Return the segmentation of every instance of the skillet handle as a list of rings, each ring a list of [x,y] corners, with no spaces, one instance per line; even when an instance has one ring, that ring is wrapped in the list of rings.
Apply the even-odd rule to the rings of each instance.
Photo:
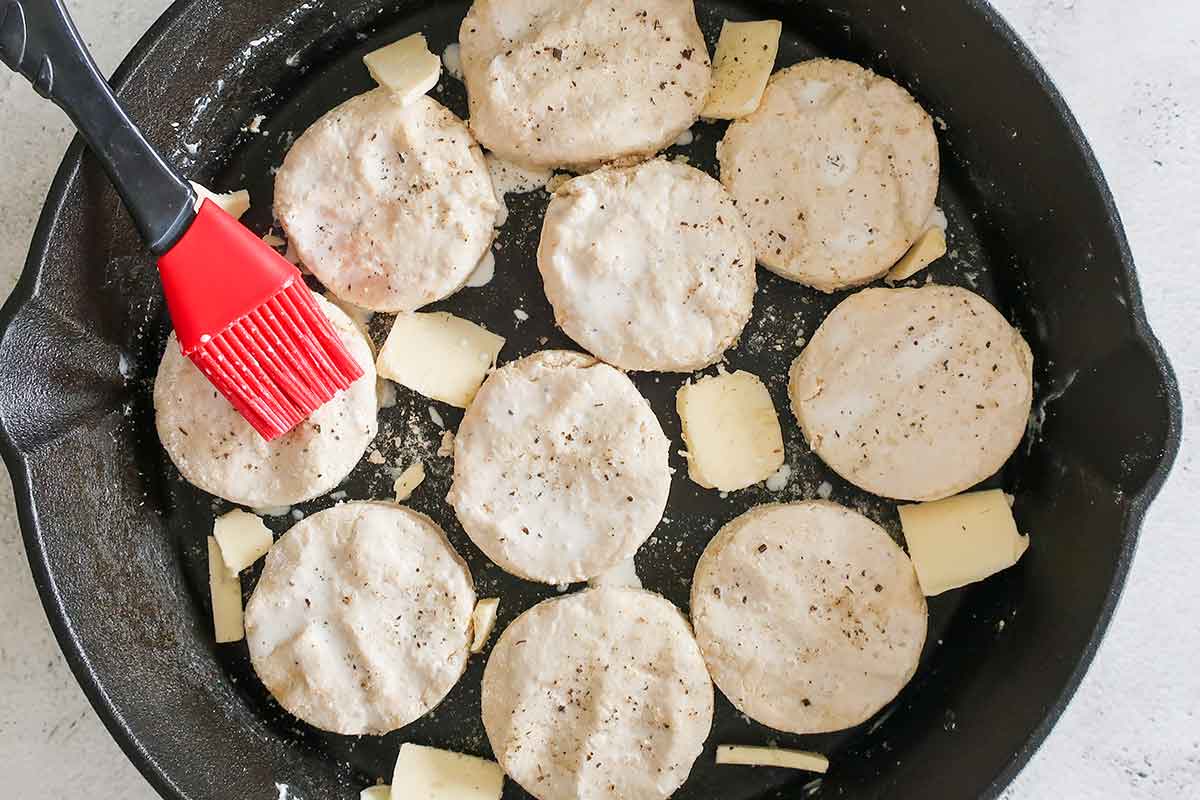
[[[195,195],[190,185],[164,161],[122,109],[92,59],[61,0],[0,0],[0,60],[27,78],[38,93],[56,103],[68,114],[97,158],[104,167],[148,246],[159,255],[175,244],[194,219]]]

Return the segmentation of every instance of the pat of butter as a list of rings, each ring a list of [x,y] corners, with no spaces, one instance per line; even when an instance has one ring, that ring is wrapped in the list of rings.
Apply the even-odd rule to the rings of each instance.
[[[743,371],[703,378],[695,383],[686,384],[677,392],[677,410],[681,420],[691,479],[703,487],[729,491],[742,489],[770,477],[784,462],[784,450],[781,429],[775,409],[765,386],[757,376]]]
[[[713,59],[713,83],[700,116],[710,119],[734,119],[748,115],[757,109],[774,68],[782,25],[777,19],[752,22],[724,22]]]
[[[422,462],[417,461],[406,468],[395,481],[393,486],[397,503],[401,503],[409,499],[414,491],[425,479],[425,471]]]
[[[391,795],[398,800],[500,800],[504,775],[498,764],[480,758],[408,743],[403,743],[396,762]]]
[[[478,601],[472,613],[473,637],[470,649],[470,653],[477,653],[482,651],[488,640],[495,625],[499,603],[499,598],[486,598]]]
[[[461,408],[467,408],[494,363],[506,339],[471,322],[444,312],[410,312],[398,314],[377,361],[378,373],[427,397]]]
[[[258,516],[241,510],[234,510],[214,520],[213,535],[219,545],[223,561],[233,574],[237,574],[253,564],[267,553],[273,542],[273,535]]]
[[[447,430],[443,432],[439,447],[435,454],[439,457],[453,457],[454,449],[455,434],[451,431]]]
[[[1006,495],[999,489],[962,494],[934,502],[900,506],[898,510],[910,556],[924,594],[931,596],[978,581],[1014,565],[1028,548],[1029,538],[1019,534]]]
[[[912,276],[946,254],[947,246],[944,228],[934,227],[927,229],[907,252],[891,269],[885,277],[885,282],[894,283],[902,281]]]
[[[828,758],[818,753],[770,747],[730,745],[722,745],[717,748],[716,764],[781,767],[825,774],[829,766]]]
[[[228,193],[216,193],[193,181],[189,181],[197,196],[195,206],[197,212],[205,199],[210,200],[235,219],[240,219],[249,209],[251,205],[248,191],[244,189]]]
[[[244,638],[243,609],[240,580],[236,573],[232,572],[224,562],[219,545],[213,536],[207,536],[210,590],[213,612],[215,639],[217,643],[226,643],[239,641]]]
[[[387,785],[377,785],[365,789],[360,792],[360,800],[390,800],[391,796],[391,787]]]
[[[407,105],[430,90],[436,85],[441,73],[441,59],[429,51],[425,37],[418,32],[389,45],[369,53],[362,59],[371,76],[376,82],[390,90],[402,105]]]

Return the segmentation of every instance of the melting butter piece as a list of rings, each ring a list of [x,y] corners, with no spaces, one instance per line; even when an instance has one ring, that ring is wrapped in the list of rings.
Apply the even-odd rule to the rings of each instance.
[[[239,509],[228,512],[214,521],[213,536],[217,542],[224,562],[231,572],[235,575],[253,564],[267,553],[273,542],[272,534],[259,517]]]
[[[211,200],[219,207],[235,219],[240,219],[251,207],[249,192],[244,189],[228,193],[216,193],[193,181],[189,181],[197,196],[195,206],[195,210],[199,209],[205,199]]]
[[[410,498],[415,489],[423,482],[426,476],[422,461],[417,461],[407,467],[394,482],[394,490],[397,503],[402,503]]]
[[[1005,494],[998,489],[963,494],[933,502],[899,506],[899,513],[910,556],[924,594],[931,596],[978,581],[1014,565],[1028,548],[1029,538],[1019,533]]]
[[[404,742],[400,749],[391,786],[391,796],[400,800],[500,800],[504,775],[498,764],[484,759]]]
[[[473,637],[470,649],[470,653],[478,653],[483,650],[495,625],[498,612],[499,598],[486,598],[478,601],[472,613]]]
[[[770,477],[784,462],[784,449],[779,421],[767,389],[758,377],[745,371],[702,378],[695,383],[685,384],[677,393],[677,410],[681,420],[691,479],[703,487],[729,491],[739,490]]]
[[[236,573],[230,570],[224,561],[217,540],[212,536],[207,537],[210,593],[212,602],[215,638],[217,643],[226,643],[239,641],[244,638],[244,632],[242,598],[240,581]]]
[[[758,107],[774,67],[782,25],[777,19],[752,22],[724,22],[713,59],[713,83],[701,116],[710,119],[736,119],[753,113]]]
[[[945,230],[939,227],[933,227],[926,230],[907,252],[891,269],[885,277],[885,282],[890,284],[902,281],[912,276],[946,254],[947,246]]]
[[[388,785],[377,785],[365,789],[360,792],[360,800],[390,800],[391,796],[391,787]]]
[[[722,745],[717,748],[716,764],[781,767],[825,774],[829,766],[828,758],[818,753],[769,747],[730,745]]]
[[[389,45],[369,53],[362,59],[371,76],[376,82],[390,90],[402,105],[407,105],[430,90],[437,84],[441,70],[441,60],[428,49],[425,37],[418,32]]]
[[[378,373],[427,397],[461,408],[467,408],[494,363],[506,339],[471,322],[444,312],[410,312],[398,314],[377,360]]]

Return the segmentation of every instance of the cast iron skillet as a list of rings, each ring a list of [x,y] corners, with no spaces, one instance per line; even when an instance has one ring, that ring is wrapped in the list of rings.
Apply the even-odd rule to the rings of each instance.
[[[1108,190],[1078,127],[1040,68],[995,12],[977,0],[908,4],[841,0],[834,2],[697,3],[711,48],[722,19],[777,17],[786,21],[779,67],[819,53],[849,58],[900,80],[937,117],[944,169],[939,201],[949,215],[952,253],[928,272],[937,282],[967,285],[993,300],[1030,338],[1037,362],[1035,425],[1011,462],[991,482],[1016,494],[1016,515],[1034,545],[1016,569],[932,601],[930,638],[916,680],[876,719],[843,734],[805,737],[777,734],[745,719],[719,696],[713,736],[678,798],[993,798],[1038,746],[1074,691],[1111,616],[1132,556],[1139,525],[1179,446],[1180,404],[1175,380],[1143,314],[1128,248]],[[166,798],[277,798],[348,798],[389,772],[401,740],[490,755],[479,719],[480,657],[435,713],[390,736],[357,738],[322,734],[283,713],[252,675],[244,647],[212,644],[203,543],[213,515],[227,506],[184,485],[163,453],[153,429],[150,387],[169,327],[152,263],[101,171],[75,141],[53,184],[22,279],[4,309],[0,357],[0,441],[13,481],[31,567],[53,628],[84,691],[129,757]],[[270,223],[271,172],[297,133],[336,103],[370,87],[359,57],[380,44],[421,29],[436,51],[455,40],[467,3],[180,0],[155,24],[118,70],[113,83],[135,120],[187,173],[220,189],[250,187],[255,205],[247,221],[263,233]],[[754,319],[728,363],[766,378],[782,417],[793,480],[782,493],[755,487],[723,499],[690,483],[679,457],[667,519],[637,557],[643,581],[686,609],[688,581],[699,553],[717,527],[756,503],[830,493],[898,533],[893,505],[859,492],[822,467],[807,449],[787,408],[785,367],[837,301],[761,272]],[[505,358],[571,342],[554,330],[533,261],[545,192],[510,198],[511,217],[499,237],[497,279],[438,304],[509,336]],[[401,390],[397,406],[383,411],[379,442],[390,459],[425,455],[431,475],[412,503],[439,520],[470,564],[482,596],[502,596],[500,625],[557,589],[519,581],[492,567],[463,534],[444,502],[450,463],[433,455],[439,437],[424,400]],[[772,742],[828,752],[834,767],[824,780],[777,770],[713,766],[713,746]],[[680,442],[673,397],[681,376],[636,377],[673,440]],[[386,497],[392,480],[383,467],[363,462],[341,489],[351,498]],[[711,172],[720,126],[699,124],[695,143],[680,151]],[[466,112],[462,86],[447,76],[436,94],[459,114]],[[255,114],[266,114],[262,135],[244,130]],[[327,496],[299,507],[305,514],[335,502]],[[456,427],[461,415],[441,406],[447,425]],[[526,796],[510,781],[505,798]],[[377,342],[389,320],[375,318]]]

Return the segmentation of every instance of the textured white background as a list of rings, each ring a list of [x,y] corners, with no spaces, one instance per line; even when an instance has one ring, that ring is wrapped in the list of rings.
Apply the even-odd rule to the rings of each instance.
[[[994,0],[1045,64],[1088,134],[1115,193],[1136,255],[1148,313],[1178,372],[1188,420],[1200,417],[1200,350],[1196,345],[1200,289],[1195,279],[1200,249],[1200,4],[1196,0]],[[1200,793],[1200,578],[1200,534],[1197,530],[1196,438],[1189,430],[1173,475],[1146,522],[1130,582],[1109,635],[1081,689],[1049,739],[1008,793],[1009,800],[1033,798],[1179,800]],[[155,795],[110,739],[76,685],[49,630],[28,573],[7,481],[0,480],[0,749],[5,797],[28,798],[65,794],[120,800],[151,800]],[[44,195],[71,135],[64,117],[5,69],[0,78],[0,297],[8,294],[19,272]],[[102,67],[109,73],[168,2],[164,0],[69,0],[73,15]],[[951,0],[905,0],[912,4]]]

